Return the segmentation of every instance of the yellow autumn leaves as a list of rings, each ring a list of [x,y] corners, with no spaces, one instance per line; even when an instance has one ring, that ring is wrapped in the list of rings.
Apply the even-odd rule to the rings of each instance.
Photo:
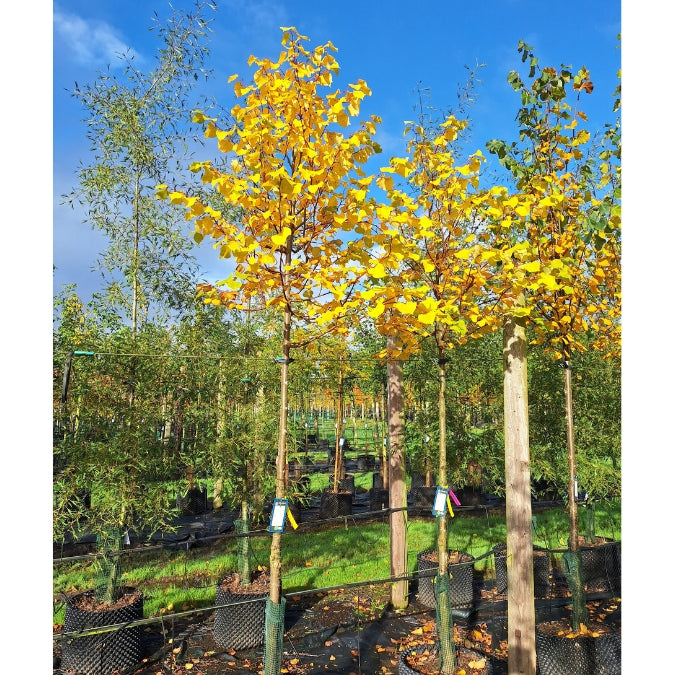
[[[201,175],[206,197],[189,196],[159,185],[157,195],[183,207],[186,219],[193,221],[197,242],[211,236],[222,257],[235,259],[235,271],[220,286],[200,286],[204,300],[242,308],[251,297],[271,305],[293,305],[295,319],[325,326],[367,314],[384,333],[397,328],[422,338],[441,326],[458,340],[498,328],[523,292],[535,299],[516,311],[534,316],[536,303],[545,302],[549,313],[538,312],[536,321],[565,334],[579,330],[604,330],[600,317],[614,311],[609,321],[615,323],[616,304],[601,301],[607,285],[617,289],[618,250],[609,239],[606,247],[591,249],[584,240],[584,199],[570,171],[534,176],[512,195],[503,185],[480,189],[479,178],[485,159],[479,150],[458,165],[451,146],[467,124],[449,115],[435,132],[413,123],[406,124],[407,156],[393,158],[374,175],[366,173],[366,164],[380,148],[373,138],[381,119],[375,115],[346,135],[370,90],[364,81],[321,95],[339,69],[331,42],[310,50],[293,26],[283,29],[282,50],[277,61],[252,57],[248,62],[258,66],[250,85],[230,77],[238,103],[231,109],[231,125],[222,129],[216,120],[196,111],[193,118],[229,159],[216,168],[209,162],[195,162],[190,168]],[[565,165],[590,139],[584,129],[571,136],[567,148],[558,142],[554,161]],[[546,140],[535,151],[547,152]],[[415,350],[414,338],[406,349]]]

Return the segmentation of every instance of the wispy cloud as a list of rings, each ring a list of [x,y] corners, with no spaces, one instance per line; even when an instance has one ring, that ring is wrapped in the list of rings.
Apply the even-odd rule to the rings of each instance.
[[[55,4],[54,9],[54,26],[55,48],[60,41],[61,48],[67,51],[75,62],[81,65],[112,65],[119,61],[119,55],[132,51],[115,29],[104,21],[88,20],[77,15],[62,11]]]

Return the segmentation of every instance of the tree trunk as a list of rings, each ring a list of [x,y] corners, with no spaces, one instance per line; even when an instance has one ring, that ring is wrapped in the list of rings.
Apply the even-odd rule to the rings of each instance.
[[[373,438],[374,448],[380,462],[381,472],[383,464],[382,461],[382,450],[379,433],[379,405],[377,401],[373,398]]]
[[[253,520],[257,521],[261,517],[264,510],[264,499],[261,473],[261,467],[265,466],[267,461],[265,445],[263,441],[256,441],[254,448],[253,458],[250,468],[250,475],[253,476]],[[254,419],[257,426],[256,437],[261,439],[265,436],[261,427],[264,426],[263,418],[265,407],[265,392],[263,387],[259,387],[255,394],[254,409]]]
[[[571,368],[569,354],[566,354],[564,362],[564,386],[566,421],[568,461],[568,494],[570,531],[569,538],[569,554],[566,565],[566,574],[573,600],[571,621],[573,630],[579,630],[582,623],[586,623],[588,619],[588,614],[586,606],[586,592],[582,582],[581,563],[579,549],[578,512],[576,500],[577,495],[576,474],[576,458],[574,436]],[[569,564],[573,560],[575,564]]]
[[[389,472],[390,522],[390,572],[392,577],[407,576],[407,542],[406,519],[406,482],[403,446],[401,372],[401,362],[390,357],[387,364],[388,382]],[[408,580],[392,582],[391,601],[394,609],[405,609],[408,604]],[[395,336],[387,336],[388,353],[395,343]]]
[[[381,471],[383,482],[383,489],[388,490],[390,477],[389,474],[389,464],[386,443],[387,436],[384,431],[385,423],[385,414],[388,412],[386,411],[384,391],[381,395],[381,403],[379,407],[380,413],[379,417],[382,421],[382,441],[379,446],[380,462]]]
[[[535,675],[536,670],[532,522],[530,483],[527,363],[527,350],[525,318],[511,316],[506,319],[503,334],[504,402],[506,505],[507,548],[508,654],[508,675]]]
[[[438,484],[442,486],[447,486],[446,427],[446,407],[445,403],[446,387],[446,359],[439,355],[438,363],[439,383],[438,405],[439,435]],[[446,575],[448,570],[448,551],[447,514],[438,517],[438,528],[437,549],[439,566],[438,573],[439,577]],[[453,636],[453,623],[449,597],[446,602],[440,602],[437,609],[438,635]],[[440,639],[441,673],[446,674],[455,673],[456,661],[450,639]],[[427,476],[427,485],[429,486],[429,476]]]
[[[225,433],[225,414],[223,400],[223,377],[222,360],[218,360],[218,387],[216,397],[216,408],[217,412],[216,427],[216,436],[219,437]],[[212,458],[212,469],[214,473],[214,485],[213,510],[219,510],[223,507],[224,501],[223,497],[224,489],[223,469],[221,464],[216,457],[214,462]]]
[[[566,358],[563,364],[564,368],[564,387],[567,441],[568,463],[568,468],[569,472],[568,479],[569,521],[570,523],[570,542],[569,549],[574,552],[578,550],[578,515],[575,492],[576,466],[573,419],[572,394],[571,368],[569,358]]]
[[[438,369],[440,382],[438,398],[439,444],[438,477],[438,484],[442,486],[447,486],[446,427],[446,407],[445,403],[446,381],[446,362],[444,358],[439,357],[438,364]],[[446,573],[448,564],[447,543],[447,516],[438,517],[438,537],[437,541],[439,569],[438,572],[441,576]]]
[[[223,505],[223,498],[224,482],[222,477],[217,477],[214,479],[213,496],[213,510],[216,511],[222,509]]]
[[[278,499],[284,497],[285,468],[286,464],[286,444],[288,409],[288,374],[290,355],[291,317],[290,306],[284,305],[284,315],[280,386],[281,391],[278,447],[276,463],[276,486],[275,495]],[[275,604],[279,604],[281,597],[281,533],[273,533],[270,548],[270,601]]]
[[[360,446],[357,440],[357,428],[356,415],[355,411],[356,409],[354,405],[352,405],[352,425],[353,443],[355,451]]]
[[[250,555],[250,538],[245,536],[240,545],[239,566],[240,585],[247,586],[251,584]],[[242,528],[244,532],[248,533],[250,529],[250,525],[249,504],[245,499],[241,505],[241,514]]]
[[[341,460],[342,448],[340,444],[340,440],[342,425],[343,397],[343,374],[342,367],[340,366],[338,386],[338,398],[336,416],[336,428],[335,451],[333,487],[334,492],[338,493],[339,480],[342,474],[341,469]]]

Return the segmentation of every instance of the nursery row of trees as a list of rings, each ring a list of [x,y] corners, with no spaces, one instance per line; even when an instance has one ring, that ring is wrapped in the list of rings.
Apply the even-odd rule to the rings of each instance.
[[[57,504],[72,510],[59,511],[59,533],[76,525],[79,514],[71,509],[76,496],[103,482],[97,495],[113,494],[110,485],[129,482],[128,528],[140,514],[146,497],[148,516],[171,515],[170,491],[160,488],[152,498],[140,488],[167,481],[179,481],[178,489],[187,489],[188,479],[222,478],[220,501],[237,509],[243,496],[259,495],[252,516],[259,521],[264,500],[272,495],[270,476],[276,455],[279,398],[278,325],[272,312],[252,316],[218,307],[195,307],[193,314],[172,326],[145,321],[135,335],[124,324],[111,329],[92,302],[86,308],[71,287],[57,297],[58,324],[54,338],[54,426]],[[352,343],[327,339],[296,355],[288,376],[293,420],[287,442],[289,464],[306,461],[306,433],[316,436],[320,415],[328,415],[335,426],[341,381],[343,390],[342,436],[348,436],[352,416],[365,414],[373,428],[369,450],[376,454],[386,435],[386,370],[371,357],[385,345],[370,321],[363,324]],[[480,464],[484,489],[503,496],[503,399],[498,335],[456,348],[456,366],[448,367],[446,401],[448,480],[458,488],[474,480],[470,467]],[[619,486],[620,446],[619,363],[590,350],[575,366],[575,400],[580,482],[595,499],[618,493]],[[543,479],[564,493],[566,468],[564,403],[561,368],[536,347],[530,355],[530,433],[533,480]],[[432,375],[436,362],[430,341],[417,356],[403,363],[403,402],[406,464],[414,471],[435,475],[438,464],[438,378]],[[160,493],[166,499],[164,510],[155,501]],[[118,423],[126,418],[126,438]],[[238,484],[243,477],[251,477],[251,485]]]
[[[580,101],[594,90],[589,71],[540,66],[530,47],[522,42],[517,47],[530,72],[510,72],[508,80],[521,100],[516,141],[493,140],[487,146],[507,171],[503,184],[481,184],[482,150],[464,153],[462,140],[469,122],[449,113],[435,120],[423,106],[417,121],[406,123],[407,153],[373,169],[379,151],[377,115],[347,133],[370,89],[361,79],[344,90],[330,90],[339,68],[331,42],[310,50],[295,28],[284,29],[278,61],[252,56],[253,82],[230,78],[238,102],[226,116],[194,112],[192,120],[217,144],[219,158],[192,162],[190,169],[202,184],[170,171],[164,160],[169,141],[154,139],[157,128],[169,130],[176,83],[202,63],[194,29],[181,33],[190,57],[172,61],[175,49],[161,51],[159,75],[139,82],[124,101],[135,133],[123,140],[97,132],[92,138],[106,138],[97,164],[79,175],[91,222],[107,232],[116,246],[124,237],[111,235],[121,214],[109,209],[111,185],[100,176],[117,181],[113,192],[130,209],[121,229],[130,244],[123,258],[131,320],[93,308],[86,310],[67,293],[62,302],[55,352],[66,364],[59,398],[59,431],[65,460],[57,485],[75,491],[83,466],[92,485],[115,478],[119,492],[148,479],[148,471],[182,462],[188,468],[207,457],[219,479],[224,467],[244,466],[260,469],[274,438],[274,497],[285,497],[286,467],[292,447],[288,415],[291,391],[327,391],[307,384],[313,376],[340,378],[350,370],[360,390],[380,398],[386,381],[391,507],[405,506],[404,451],[423,457],[426,450],[438,485],[461,476],[462,462],[471,456],[496,477],[505,469],[507,514],[518,514],[514,533],[530,522],[530,443],[536,448],[542,475],[555,481],[565,474],[569,495],[579,474],[590,491],[616,490],[619,471],[617,382],[620,355],[620,131],[617,120],[593,136]],[[178,283],[163,295],[166,279],[143,253],[142,243],[169,245],[163,262],[176,272],[189,263],[188,244],[154,225],[170,202],[194,228],[195,242],[211,239],[222,258],[231,259],[235,270],[222,283],[198,283],[198,300],[206,306],[184,315],[182,322],[154,323],[151,297],[176,313]],[[141,502],[114,515],[119,531],[145,513],[148,524],[158,525],[167,514],[166,491],[150,488]],[[516,620],[509,622],[510,651],[524,673],[533,669],[534,647]],[[280,603],[281,534],[272,534],[270,602]],[[115,126],[114,117],[102,113],[95,86],[81,98],[105,130]],[[439,574],[447,570],[445,517],[439,522]],[[478,420],[466,420],[466,401],[486,407]],[[392,528],[406,547],[401,513],[392,514]],[[509,551],[530,550],[532,541],[509,539]],[[570,499],[571,549],[576,549],[574,500]],[[405,588],[394,585],[392,603],[405,603]],[[113,158],[124,170],[100,171]],[[119,285],[108,288],[108,298],[120,299]],[[537,369],[526,366],[529,342]],[[264,479],[242,470],[241,481]],[[600,390],[584,387],[598,377]],[[76,352],[95,352],[93,362]],[[533,386],[532,405],[528,405],[528,386]]]

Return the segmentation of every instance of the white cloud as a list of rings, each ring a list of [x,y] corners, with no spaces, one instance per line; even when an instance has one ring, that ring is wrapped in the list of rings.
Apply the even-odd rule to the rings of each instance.
[[[54,28],[55,46],[60,45],[77,64],[90,66],[94,64],[106,65],[119,61],[119,56],[131,50],[125,43],[113,27],[104,22],[93,20],[87,20],[79,16],[61,11],[55,7],[53,20]]]

